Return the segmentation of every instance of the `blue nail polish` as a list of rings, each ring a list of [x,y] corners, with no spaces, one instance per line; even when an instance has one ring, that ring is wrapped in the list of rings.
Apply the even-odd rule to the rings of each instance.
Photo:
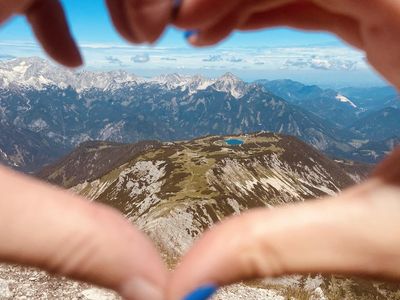
[[[190,31],[186,31],[184,34],[184,36],[187,40],[188,39],[193,36],[198,34],[198,31],[196,30],[188,30]]]
[[[176,9],[177,9],[181,6],[182,0],[173,0],[173,8]]]
[[[172,7],[171,19],[174,20],[176,19],[179,13],[180,8],[182,3],[182,0],[173,0]]]
[[[199,288],[190,294],[186,296],[183,300],[205,300],[210,298],[217,290],[218,289],[217,286],[213,285],[206,285],[204,286]]]

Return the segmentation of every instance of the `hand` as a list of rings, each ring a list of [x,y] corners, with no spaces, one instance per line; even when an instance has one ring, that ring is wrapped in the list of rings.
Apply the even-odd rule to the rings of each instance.
[[[127,300],[145,300],[150,299],[159,300],[163,299],[164,290],[167,272],[157,251],[149,240],[120,215],[115,211],[104,206],[92,204],[69,193],[47,185],[0,167],[0,189],[2,195],[0,199],[0,261],[5,262],[24,264],[40,267],[54,273],[89,282],[116,290]]]
[[[368,1],[350,0],[235,0],[225,1],[203,0],[183,0],[179,13],[175,22],[177,26],[187,29],[196,29],[199,33],[189,38],[192,45],[201,46],[213,45],[226,37],[235,29],[250,30],[280,26],[286,26],[309,30],[322,30],[334,33],[350,44],[364,50],[370,63],[390,82],[400,88],[400,43],[398,38],[400,34],[400,2],[391,0]]]
[[[400,280],[400,170],[391,168],[400,164],[400,149],[389,160],[382,164],[373,178],[361,185],[352,188],[337,197],[274,209],[261,209],[251,211],[241,216],[234,217],[208,231],[190,250],[167,283],[167,300],[181,299],[185,295],[197,288],[210,284],[220,286],[246,279],[294,274],[324,273],[347,274],[370,276],[378,278]]]

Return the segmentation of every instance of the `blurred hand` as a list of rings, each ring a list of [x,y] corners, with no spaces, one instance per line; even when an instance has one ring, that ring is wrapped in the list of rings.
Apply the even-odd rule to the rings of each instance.
[[[211,285],[220,286],[247,279],[294,274],[325,273],[361,275],[400,281],[400,170],[391,168],[400,164],[400,150],[379,168],[375,176],[365,183],[347,190],[335,198],[323,199],[275,209],[258,209],[229,219],[205,233],[184,258],[168,282],[167,300],[180,299],[197,288]]]
[[[118,292],[127,300],[162,300],[163,296],[167,272],[156,249],[148,239],[115,211],[104,206],[92,204],[69,193],[47,185],[0,167],[0,261],[4,262],[25,264],[42,268],[51,272],[86,281],[112,289]]]

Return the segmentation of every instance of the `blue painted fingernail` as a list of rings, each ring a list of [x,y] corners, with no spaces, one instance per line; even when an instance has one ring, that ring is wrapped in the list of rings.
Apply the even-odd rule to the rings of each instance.
[[[198,31],[196,30],[188,30],[190,31],[186,31],[184,34],[184,36],[187,40],[188,39],[193,36],[198,34]]]
[[[178,16],[182,1],[183,0],[173,0],[172,9],[172,14],[171,16],[172,20],[175,20],[177,17]]]
[[[182,0],[173,0],[173,8],[176,9],[177,9],[181,6]]]
[[[190,294],[186,296],[183,300],[204,300],[208,299],[217,291],[218,287],[214,285],[206,285],[204,286],[199,288]]]

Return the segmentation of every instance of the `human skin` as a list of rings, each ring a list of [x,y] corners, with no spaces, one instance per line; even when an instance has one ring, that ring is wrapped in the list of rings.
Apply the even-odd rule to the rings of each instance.
[[[82,199],[2,168],[0,172],[0,186],[4,196],[0,200],[0,239],[11,243],[0,243],[0,259],[33,265],[112,288],[133,299],[137,289],[125,288],[133,285],[131,278],[143,278],[164,293],[167,300],[180,299],[189,292],[205,284],[225,285],[242,279],[298,273],[333,273],[353,274],[400,280],[400,173],[396,167],[400,162],[400,151],[396,151],[384,162],[370,179],[333,197],[270,210],[258,209],[229,219],[205,233],[183,259],[176,271],[168,275],[152,245],[145,237],[134,229],[117,213],[107,208],[86,202]],[[158,0],[106,0],[111,16],[118,31],[129,41],[137,43],[151,43],[157,39],[169,23],[187,30],[195,29],[198,33],[190,37],[189,42],[196,46],[212,45],[222,40],[234,30],[249,30],[281,26],[333,32],[349,44],[365,51],[368,61],[391,83],[400,89],[400,0],[309,0],[228,0],[183,0],[180,9],[172,21],[172,1]],[[0,0],[0,23],[17,13],[26,14],[40,42],[51,57],[67,66],[78,66],[83,62],[70,34],[60,5],[55,0]],[[86,265],[80,263],[92,248],[99,249]],[[67,241],[72,245],[59,253]],[[50,19],[53,25],[50,30],[47,25]],[[83,241],[88,238],[90,242],[88,247]]]

